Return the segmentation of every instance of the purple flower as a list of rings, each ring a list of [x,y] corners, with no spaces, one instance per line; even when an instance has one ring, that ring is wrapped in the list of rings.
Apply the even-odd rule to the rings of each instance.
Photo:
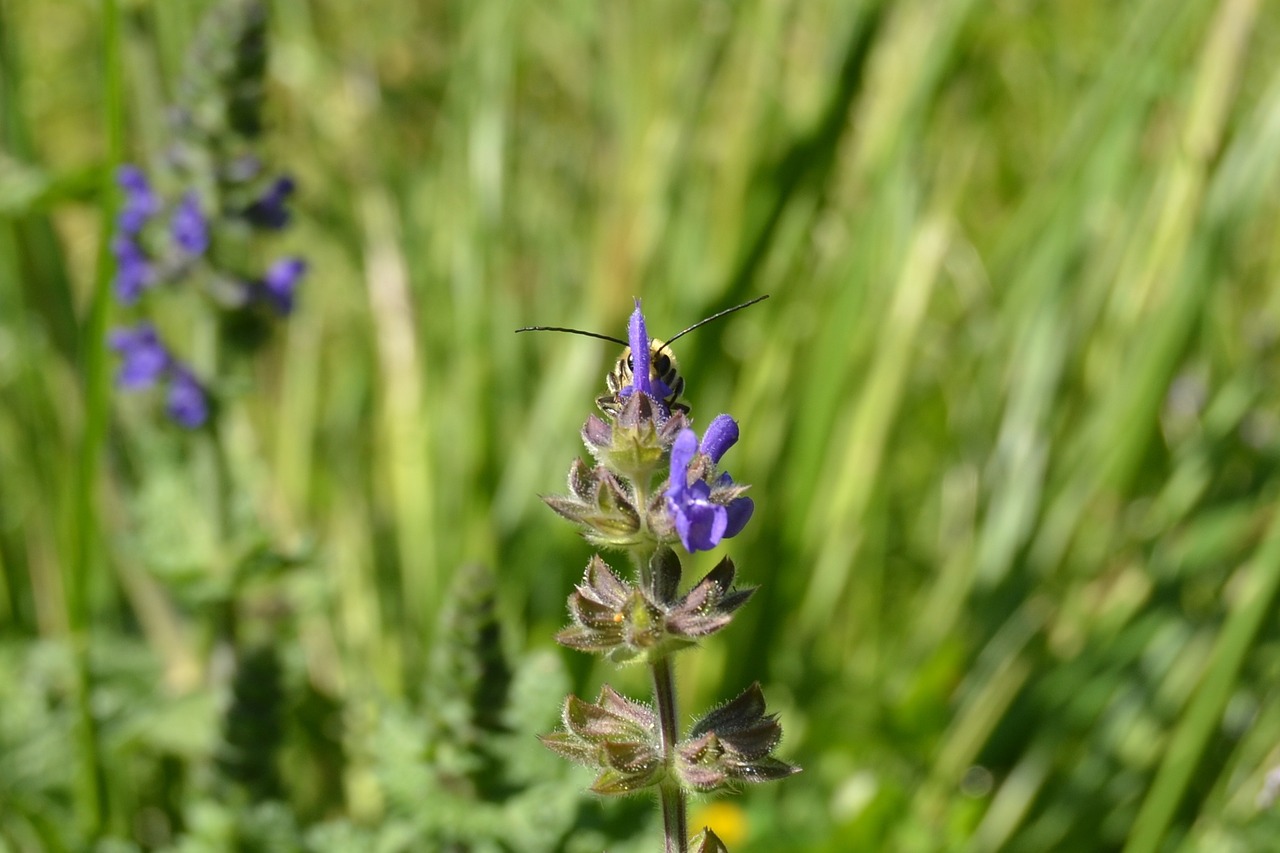
[[[290,314],[294,306],[294,293],[298,283],[307,270],[306,261],[296,257],[287,257],[278,260],[271,265],[266,272],[261,283],[261,296],[279,315],[284,316]]]
[[[154,327],[147,322],[136,327],[117,329],[110,334],[109,346],[123,358],[115,381],[119,387],[129,390],[140,390],[151,387],[162,380],[168,381],[166,411],[175,422],[184,427],[194,429],[204,424],[208,417],[209,408],[207,394],[188,367],[175,359],[161,341]]]
[[[290,176],[281,176],[274,181],[263,194],[246,209],[244,215],[252,224],[266,229],[277,230],[284,228],[288,224],[290,213],[284,204],[295,189],[295,183]]]
[[[136,166],[126,163],[118,169],[116,179],[119,186],[124,190],[125,202],[118,215],[117,224],[121,233],[131,235],[139,233],[149,219],[160,211],[161,204],[160,199],[153,191],[144,172]]]
[[[628,337],[631,354],[632,385],[623,387],[618,393],[622,397],[630,396],[635,391],[643,392],[661,404],[664,414],[670,415],[665,399],[671,396],[671,391],[661,379],[651,375],[651,361],[650,340],[647,335],[645,320],[641,310],[641,301],[637,297],[635,307],[629,321]]]
[[[109,347],[122,356],[122,362],[116,380],[120,387],[130,389],[141,389],[153,385],[170,366],[171,356],[161,342],[153,326],[144,322],[135,328],[114,330],[109,337]]]
[[[144,290],[155,282],[155,274],[150,259],[131,235],[121,233],[112,238],[111,249],[117,263],[117,270],[113,280],[113,285],[116,296],[122,304],[132,304],[138,300]]]
[[[725,502],[713,500],[713,487],[701,477],[689,483],[689,469],[700,446],[695,431],[686,428],[678,434],[672,447],[670,480],[666,495],[667,508],[682,543],[689,552],[714,549],[722,539],[733,537],[741,531],[753,513],[754,505],[750,498],[732,496]],[[720,415],[709,426],[700,449],[714,464],[737,439],[737,424],[727,415]],[[734,489],[732,478],[724,472],[716,481],[715,490]]]
[[[714,463],[718,463],[725,452],[737,442],[739,435],[738,425],[732,417],[726,414],[719,414],[710,424],[704,434],[700,448],[703,453],[709,456]]]
[[[641,311],[640,301],[637,297],[635,307],[629,321],[629,342],[631,350],[633,381],[633,390],[645,393],[652,397],[654,396],[650,374],[650,357],[649,342],[644,317]]]
[[[195,192],[187,192],[178,203],[174,210],[171,220],[171,234],[176,244],[189,256],[200,256],[209,248],[209,235],[208,224],[201,210],[198,197]]]
[[[194,429],[203,425],[208,418],[208,402],[206,393],[189,369],[183,365],[175,363],[172,370],[166,406],[167,413],[179,425],[189,429]]]

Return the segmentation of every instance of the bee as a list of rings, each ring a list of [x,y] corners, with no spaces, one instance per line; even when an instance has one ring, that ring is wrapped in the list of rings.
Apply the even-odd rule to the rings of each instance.
[[[668,390],[663,399],[670,411],[688,413],[690,407],[679,401],[685,386],[684,378],[680,374],[675,354],[669,348],[677,339],[714,320],[767,299],[767,294],[716,313],[697,322],[665,340],[654,338],[649,339],[650,359],[650,379]],[[607,393],[596,398],[596,405],[607,414],[616,415],[624,403],[623,390],[634,384],[634,362],[629,342],[612,336],[565,327],[531,326],[517,329],[517,333],[528,331],[549,331],[569,333],[608,341],[622,345],[623,349],[613,368],[606,376]]]

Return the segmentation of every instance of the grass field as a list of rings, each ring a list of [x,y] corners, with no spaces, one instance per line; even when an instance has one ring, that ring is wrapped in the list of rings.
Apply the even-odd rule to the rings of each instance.
[[[730,411],[742,425],[731,468],[757,502],[751,525],[721,549],[760,590],[731,627],[680,659],[677,675],[687,718],[760,680],[788,735],[778,754],[805,767],[798,777],[694,805],[693,821],[714,822],[733,851],[1258,850],[1275,843],[1280,814],[1266,803],[1266,773],[1280,763],[1280,285],[1280,13],[1266,0],[784,2],[777,0],[330,3],[271,0],[263,157],[297,179],[293,224],[270,244],[309,261],[296,310],[254,358],[227,369],[207,304],[179,297],[155,309],[154,321],[199,370],[214,371],[223,402],[216,433],[169,424],[150,395],[117,392],[107,332],[137,315],[111,298],[118,164],[160,164],[204,2],[0,2],[0,850],[246,850],[643,851],[659,849],[656,810],[645,797],[609,802],[582,793],[592,777],[545,752],[532,735],[554,729],[565,692],[594,697],[603,681],[643,696],[644,673],[601,665],[552,643],[591,550],[538,499],[559,491],[617,347],[575,336],[511,333],[533,323],[622,335],[635,296],[659,338],[761,293],[772,298],[683,338],[677,350],[696,422]]]

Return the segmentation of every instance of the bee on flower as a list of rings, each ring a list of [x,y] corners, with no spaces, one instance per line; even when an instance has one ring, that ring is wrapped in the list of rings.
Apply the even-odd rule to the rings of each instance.
[[[686,387],[669,343],[705,323],[766,298],[762,297],[708,317],[665,341],[650,338],[638,299],[629,321],[627,340],[562,327],[528,327],[517,331],[561,331],[618,342],[625,349],[606,379],[607,392],[595,400],[603,416],[589,415],[581,433],[593,462],[576,459],[569,469],[569,495],[543,497],[553,510],[578,525],[584,537],[595,545],[625,552],[633,564],[635,580],[625,579],[596,554],[568,602],[572,623],[556,636],[567,647],[603,655],[614,663],[644,663],[653,671],[654,706],[628,699],[606,686],[594,704],[570,695],[563,708],[563,730],[544,736],[543,743],[563,757],[599,770],[592,791],[606,795],[658,790],[667,850],[688,850],[687,793],[786,778],[800,769],[771,755],[783,736],[777,717],[767,713],[759,684],[701,718],[681,739],[672,655],[725,628],[755,589],[735,587],[736,567],[728,556],[683,594],[679,593],[682,568],[676,545],[688,553],[711,550],[740,533],[755,513],[753,501],[720,463],[740,436],[738,421],[724,413],[713,418],[701,436],[693,429],[689,406],[681,400]],[[707,828],[697,841],[699,853],[727,850],[722,840]]]

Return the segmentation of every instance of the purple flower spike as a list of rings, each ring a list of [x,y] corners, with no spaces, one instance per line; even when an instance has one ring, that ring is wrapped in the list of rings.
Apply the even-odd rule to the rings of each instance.
[[[262,298],[281,316],[286,316],[292,312],[294,305],[294,295],[298,282],[308,269],[305,260],[294,257],[287,257],[276,261],[267,271],[261,283]]]
[[[150,218],[159,212],[161,205],[159,197],[153,191],[144,172],[135,165],[126,164],[121,166],[117,172],[117,184],[124,190],[125,202],[118,215],[117,224],[121,234],[134,235],[140,232]]]
[[[703,437],[701,444],[701,452],[709,456],[714,463],[718,463],[725,452],[736,443],[739,437],[739,429],[735,420],[727,414],[719,414],[709,425]]]
[[[200,207],[198,196],[193,192],[188,192],[182,198],[174,210],[171,221],[171,233],[176,244],[187,254],[194,257],[204,254],[209,245],[209,235],[208,224]]]
[[[206,393],[189,369],[182,365],[174,364],[166,406],[166,410],[172,420],[187,429],[196,429],[203,425],[208,417],[208,401]]]
[[[109,346],[122,356],[122,361],[116,380],[120,387],[128,389],[141,389],[153,385],[170,366],[171,358],[152,325],[144,323],[132,329],[117,329],[110,334]]]
[[[639,298],[635,302],[635,308],[629,322],[629,342],[631,350],[633,381],[633,390],[645,393],[652,397],[654,396],[650,375],[650,356],[649,341]]]
[[[132,236],[122,233],[117,235],[112,239],[111,249],[117,263],[117,270],[113,280],[113,286],[117,299],[124,304],[132,304],[138,300],[144,290],[155,282],[154,270],[148,257]]]
[[[245,210],[245,217],[253,224],[265,229],[276,230],[284,228],[289,223],[290,213],[284,205],[296,187],[292,177],[282,176],[275,180],[265,192]]]

